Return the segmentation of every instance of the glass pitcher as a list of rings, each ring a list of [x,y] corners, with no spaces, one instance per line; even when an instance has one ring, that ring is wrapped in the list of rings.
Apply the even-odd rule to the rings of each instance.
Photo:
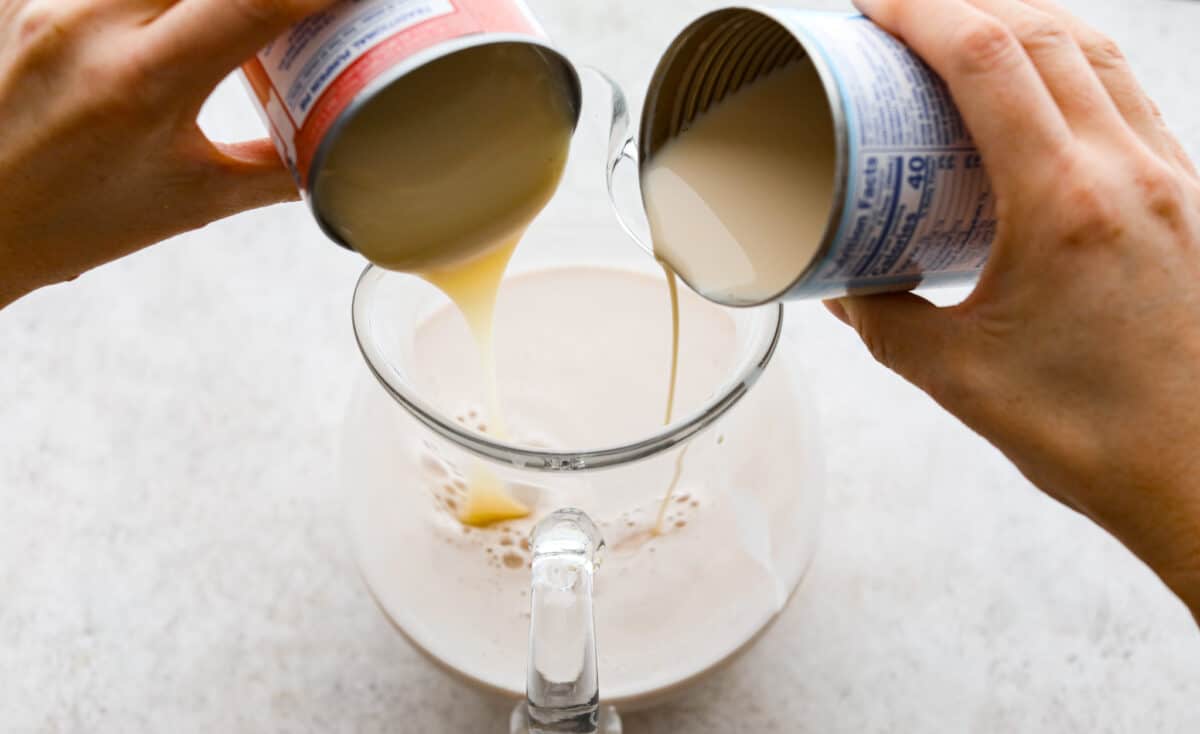
[[[396,629],[433,662],[474,688],[515,701],[514,732],[617,732],[621,726],[613,708],[636,711],[675,696],[743,653],[770,626],[799,585],[815,551],[824,487],[820,439],[805,386],[798,376],[796,342],[784,336],[782,306],[727,311],[682,291],[683,341],[679,411],[670,426],[661,425],[667,387],[670,307],[659,266],[631,243],[607,209],[604,177],[597,175],[626,144],[628,119],[620,93],[598,74],[585,74],[585,111],[561,192],[522,242],[500,295],[496,333],[501,400],[509,420],[533,429],[502,441],[488,433],[480,396],[461,386],[481,384],[479,361],[467,328],[441,291],[417,278],[369,268],[357,284],[353,312],[356,336],[374,381],[364,378],[349,410],[342,460],[352,545],[368,588]],[[465,527],[456,516],[467,487],[483,466],[533,512],[529,517],[481,528]],[[578,277],[583,265],[595,273],[565,288],[536,291],[560,277]],[[641,330],[661,336],[646,341],[623,337]],[[602,362],[611,373],[587,371]],[[538,435],[544,425],[562,429]]]

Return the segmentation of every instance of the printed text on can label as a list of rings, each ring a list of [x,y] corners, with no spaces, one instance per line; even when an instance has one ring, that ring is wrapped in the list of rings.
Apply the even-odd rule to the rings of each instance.
[[[996,231],[995,202],[982,161],[943,81],[896,39],[861,17],[848,23],[844,15],[784,11],[794,31],[823,55],[844,100],[850,155],[846,207],[833,248],[814,275],[814,286],[848,283],[850,289],[914,284],[932,272],[941,275],[973,275],[985,264]]]

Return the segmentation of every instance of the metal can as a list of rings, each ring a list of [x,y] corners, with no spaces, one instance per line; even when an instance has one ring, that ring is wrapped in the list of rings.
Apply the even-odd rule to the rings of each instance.
[[[976,279],[987,261],[997,230],[995,198],[978,152],[943,80],[907,47],[862,15],[778,8],[730,7],[704,16],[685,29],[667,50],[649,86],[640,132],[642,175],[653,155],[713,105],[771,71],[798,60],[812,59],[827,98],[813,104],[827,104],[833,114],[837,158],[834,202],[818,252],[778,300],[791,300],[908,290],[921,285],[969,284]]]
[[[298,23],[243,65],[242,74],[280,155],[325,233],[341,246],[354,249],[324,215],[316,185],[326,155],[353,118],[364,111],[390,87],[414,71],[464,51],[491,44],[516,44],[533,47],[561,69],[562,90],[577,118],[581,103],[580,81],[572,63],[549,43],[547,34],[523,0],[346,0]]]

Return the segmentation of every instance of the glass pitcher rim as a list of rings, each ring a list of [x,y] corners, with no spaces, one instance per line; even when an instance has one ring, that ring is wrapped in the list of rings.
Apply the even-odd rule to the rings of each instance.
[[[520,469],[544,472],[582,472],[627,465],[664,453],[687,443],[715,423],[737,405],[761,377],[771,362],[783,338],[784,305],[773,304],[751,309],[736,309],[741,315],[751,315],[762,323],[746,355],[732,370],[731,374],[705,403],[684,418],[636,440],[598,448],[572,450],[535,448],[499,440],[467,428],[420,397],[415,389],[391,368],[380,347],[370,338],[368,305],[371,295],[389,278],[411,278],[421,283],[419,277],[368,265],[357,280],[352,302],[352,323],[358,349],[372,374],[387,393],[415,419],[437,435],[476,456]]]

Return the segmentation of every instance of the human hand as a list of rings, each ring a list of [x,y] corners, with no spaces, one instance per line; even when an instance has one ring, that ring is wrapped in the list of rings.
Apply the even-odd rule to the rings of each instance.
[[[842,299],[828,304],[833,312],[856,329],[877,359],[922,389],[1000,449],[1041,489],[1109,530],[1156,571],[1200,619],[1200,178],[1113,43],[1046,0],[855,0],[862,12],[901,38],[945,78],[982,153],[997,196],[1000,228],[990,261],[975,292],[961,305],[941,309],[912,294]]]
[[[0,0],[0,233],[0,308],[36,288],[68,279],[165,238],[244,210],[298,197],[293,183],[268,140],[223,145],[209,141],[195,123],[200,107],[219,81],[295,21],[330,4],[334,0]]]

